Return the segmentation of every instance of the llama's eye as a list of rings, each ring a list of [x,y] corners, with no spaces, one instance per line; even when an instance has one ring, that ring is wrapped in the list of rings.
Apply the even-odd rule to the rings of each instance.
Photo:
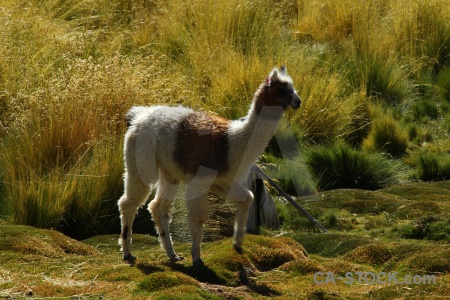
[[[283,98],[289,96],[291,92],[290,90],[284,89],[280,89],[280,91],[279,89],[277,93],[278,95],[278,96]]]

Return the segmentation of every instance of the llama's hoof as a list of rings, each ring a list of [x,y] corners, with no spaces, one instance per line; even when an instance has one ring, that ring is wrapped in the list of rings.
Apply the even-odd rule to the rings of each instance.
[[[235,245],[233,245],[235,251],[239,254],[243,254],[243,250],[242,247]]]
[[[126,255],[124,255],[123,258],[123,260],[131,265],[133,265],[135,263],[136,259],[137,258],[130,254]]]
[[[184,257],[182,256],[177,255],[170,257],[170,259],[172,263],[178,262],[184,260]]]
[[[204,261],[203,260],[199,258],[200,259],[195,259],[197,260],[193,261],[193,266],[195,267],[199,267],[204,265]]]

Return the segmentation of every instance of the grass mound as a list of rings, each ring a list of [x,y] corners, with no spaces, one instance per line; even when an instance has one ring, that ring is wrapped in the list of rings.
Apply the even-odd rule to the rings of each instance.
[[[398,233],[401,237],[411,239],[427,239],[437,241],[445,241],[450,243],[450,221],[442,218],[436,217],[433,215],[427,215],[416,220],[403,225],[399,225],[392,228],[392,231]]]
[[[266,237],[249,235],[246,240],[247,254],[250,260],[259,270],[264,271],[271,270],[291,261],[308,258],[308,255],[305,249],[297,242],[289,238],[285,237],[272,238]]]
[[[360,263],[366,263],[374,265],[381,265],[385,263],[391,259],[392,255],[389,249],[384,245],[377,243],[369,243],[371,244],[362,245],[353,250],[345,256],[346,259]]]
[[[369,213],[376,214],[384,211],[387,212],[394,212],[402,205],[401,198],[377,191],[369,191],[353,189],[338,189],[340,190],[326,191],[320,194],[320,197],[304,197],[303,199],[307,202],[311,201],[309,205],[318,206],[322,208],[337,208],[345,210],[349,212],[358,214],[363,213]],[[317,199],[317,201],[313,200]]]
[[[336,233],[326,234],[328,235],[320,234],[304,234],[298,233],[292,235],[292,238],[302,244],[305,248],[311,255],[311,253],[326,257],[334,257],[345,254],[362,245],[366,244],[371,243],[371,238],[362,237],[357,235],[353,235]]]
[[[342,259],[342,257],[338,257],[340,258],[331,259],[326,261],[322,263],[323,268],[327,271],[344,277],[347,272],[351,272],[354,273],[358,271],[373,271],[373,268],[369,266],[361,264],[358,264]]]
[[[244,246],[244,254],[238,255],[232,247],[232,240],[228,239],[222,240],[206,245],[203,250],[205,265],[203,272],[209,276],[196,277],[199,281],[203,281],[215,284],[219,283],[234,286],[247,283],[258,272],[264,272],[275,269],[287,263],[298,260],[304,260],[308,257],[305,249],[294,240],[286,237],[268,237],[252,235],[246,235]],[[188,272],[193,270],[187,269]]]
[[[72,239],[56,231],[50,230],[41,230],[26,226],[16,226],[2,225],[0,228],[0,250],[24,254],[31,254],[54,258],[57,257],[61,257],[65,254],[85,255],[96,255],[100,253],[96,249],[81,242]]]
[[[407,258],[401,266],[401,267],[409,270],[413,270],[418,273],[449,274],[450,272],[450,247],[443,248],[439,247],[439,248],[430,249],[424,252],[418,253]]]
[[[351,230],[360,227],[361,224],[367,229],[373,228],[376,223],[378,228],[382,225],[389,226],[390,219],[402,208],[407,204],[401,197],[378,191],[371,191],[352,189],[338,189],[340,190],[325,191],[317,195],[307,196],[299,198],[298,203],[323,225],[328,230]],[[314,231],[317,229],[290,204],[279,204],[278,209],[282,223],[285,229]],[[406,213],[408,211],[402,210]]]
[[[438,284],[423,286],[419,290],[413,285],[414,294],[426,291],[431,295],[446,295],[450,270],[450,250],[448,246],[426,241],[415,243],[410,240],[393,241],[352,233],[310,234],[293,233],[292,238],[247,235],[242,256],[233,250],[231,238],[203,244],[204,267],[193,267],[190,258],[175,264],[169,263],[165,254],[160,248],[156,237],[134,234],[133,250],[138,259],[136,265],[132,267],[122,262],[116,235],[99,236],[88,239],[82,243],[71,240],[56,232],[21,226],[1,226],[0,231],[0,277],[8,280],[0,280],[0,297],[21,298],[26,296],[62,298],[71,297],[83,298],[184,299],[244,299],[279,296],[285,299],[296,299],[304,297],[341,297],[358,298],[369,290],[382,298],[397,292],[391,286],[379,285],[370,286],[354,284],[311,285],[314,274],[331,272],[337,276],[344,276],[348,272],[399,272],[399,278],[406,274],[436,274]],[[28,240],[31,245],[36,240],[43,240],[57,250],[30,255],[25,245]],[[180,254],[188,257],[190,243],[175,243],[175,247]],[[310,252],[310,257],[306,257],[306,249]],[[15,249],[26,249],[22,253]],[[67,253],[61,248],[70,249]]]
[[[172,272],[168,272],[158,273],[154,273],[146,276],[142,281],[138,283],[137,290],[143,292],[148,292],[159,291],[170,288],[175,287],[182,285],[199,285],[199,283],[191,277],[179,272]]]
[[[409,184],[399,185],[386,188],[380,191],[387,194],[396,195],[400,196],[407,200],[432,201],[447,201],[450,197],[450,181],[445,181],[440,183],[438,182],[432,182],[428,183],[424,182],[417,182]]]
[[[325,269],[321,264],[314,260],[297,259],[297,260],[292,261],[285,264],[280,267],[279,270],[290,272],[296,275],[300,275],[313,274],[320,271],[323,272]]]

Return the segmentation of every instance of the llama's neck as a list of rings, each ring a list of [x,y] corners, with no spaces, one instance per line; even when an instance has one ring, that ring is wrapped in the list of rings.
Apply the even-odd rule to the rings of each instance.
[[[248,176],[245,174],[258,157],[262,154],[270,139],[273,135],[283,114],[283,109],[280,107],[262,107],[257,104],[258,97],[256,96],[247,115],[244,119],[233,121],[230,124],[229,134],[230,148],[230,157],[231,165],[235,165],[234,171],[238,177]]]
[[[256,144],[254,145],[259,145],[264,148],[270,139],[273,135],[283,114],[283,109],[280,107],[268,107],[268,106],[257,109],[255,105],[252,105],[247,115],[242,122],[241,131],[243,136],[247,138],[254,136],[250,139]]]
[[[261,147],[265,147],[265,145],[273,134],[283,114],[283,110],[281,106],[264,106],[264,103],[270,102],[266,100],[269,96],[266,90],[265,84],[262,84],[258,89],[255,94],[247,116],[242,119],[240,126],[241,131],[246,133],[243,135],[249,135],[261,136],[261,139],[257,139],[264,145]],[[264,135],[267,140],[262,139]]]

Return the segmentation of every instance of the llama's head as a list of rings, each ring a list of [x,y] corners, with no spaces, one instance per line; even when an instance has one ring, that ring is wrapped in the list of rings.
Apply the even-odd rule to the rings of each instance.
[[[297,110],[301,104],[301,100],[294,87],[292,79],[287,73],[286,67],[282,66],[280,69],[276,68],[273,69],[265,81],[260,87],[256,93],[255,103],[254,104],[257,112],[260,112],[263,107],[267,107],[269,109],[276,109],[281,107],[284,111],[290,107]]]

